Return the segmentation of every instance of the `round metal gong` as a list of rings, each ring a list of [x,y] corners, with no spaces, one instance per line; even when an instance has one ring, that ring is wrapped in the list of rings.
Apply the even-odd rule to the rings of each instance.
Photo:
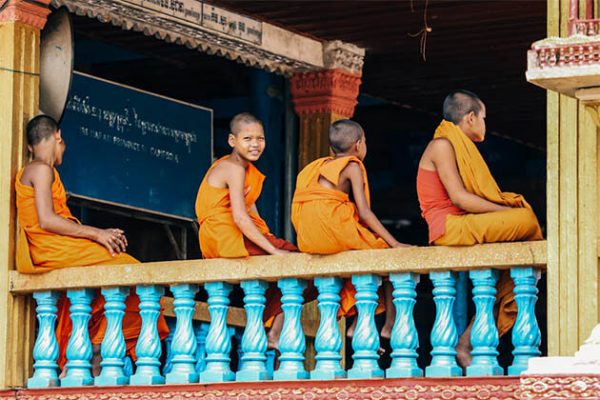
[[[41,35],[41,59],[39,103],[40,112],[50,116],[59,122],[62,118],[68,97],[72,78],[74,54],[73,29],[70,15],[66,8],[62,7],[50,15]]]

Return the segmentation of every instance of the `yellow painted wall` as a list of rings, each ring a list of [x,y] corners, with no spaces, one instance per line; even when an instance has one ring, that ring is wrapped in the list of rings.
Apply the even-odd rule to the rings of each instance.
[[[547,221],[548,257],[548,355],[572,355],[589,335],[599,319],[598,264],[598,225],[600,221],[598,210],[598,150],[597,129],[584,105],[577,100],[552,92],[547,93]],[[569,0],[548,0],[548,36],[568,36]],[[580,8],[584,14],[585,0]]]
[[[32,337],[34,326],[33,302],[27,297],[14,297],[9,294],[9,271],[14,269],[14,253],[16,233],[16,216],[14,196],[14,176],[24,160],[24,125],[37,112],[38,102],[39,70],[39,30],[19,22],[0,22],[0,172],[0,247],[0,326],[8,328],[0,330],[0,388],[23,386],[31,370]]]

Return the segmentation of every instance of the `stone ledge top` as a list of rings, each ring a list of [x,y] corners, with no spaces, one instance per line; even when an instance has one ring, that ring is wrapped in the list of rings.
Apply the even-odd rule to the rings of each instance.
[[[546,241],[499,243],[459,247],[448,247],[440,246],[391,249],[350,251],[324,256],[298,253],[284,256],[260,256],[241,259],[218,259],[171,261],[124,265],[73,267],[56,270],[41,274],[22,274],[16,271],[10,272],[10,292],[15,293],[28,293],[37,291],[118,286],[134,286],[140,284],[149,284],[163,285],[189,283],[202,283],[220,281],[235,283],[245,280],[259,279],[269,281],[292,277],[308,279],[323,276],[334,276],[347,277],[353,275],[370,273],[382,275],[404,272],[425,273],[450,270],[456,271],[487,268],[506,269],[515,266],[545,267],[547,258]]]

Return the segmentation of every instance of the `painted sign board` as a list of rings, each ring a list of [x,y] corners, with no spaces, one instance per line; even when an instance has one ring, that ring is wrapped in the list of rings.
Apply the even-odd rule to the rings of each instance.
[[[66,188],[70,194],[180,218],[195,219],[194,205],[196,193],[202,178],[212,161],[213,113],[210,109],[164,97],[80,73],[74,73],[71,89],[61,128],[67,147],[63,164],[59,169]]]

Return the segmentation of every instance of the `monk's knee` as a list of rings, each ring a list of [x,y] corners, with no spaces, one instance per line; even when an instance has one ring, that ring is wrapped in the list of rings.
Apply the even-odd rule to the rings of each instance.
[[[539,231],[539,226],[537,218],[535,214],[531,209],[527,208],[513,208],[514,213],[514,217],[515,221],[518,226],[518,231],[520,234],[520,239],[525,239],[533,236]]]

